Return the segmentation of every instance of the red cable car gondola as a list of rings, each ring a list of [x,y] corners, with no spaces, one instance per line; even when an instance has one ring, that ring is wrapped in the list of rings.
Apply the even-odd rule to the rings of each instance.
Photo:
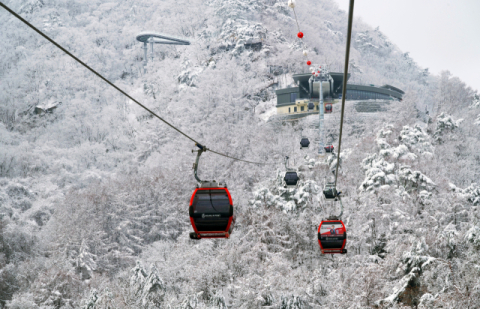
[[[190,200],[189,207],[189,213],[190,219],[194,232],[190,234],[190,238],[194,239],[209,238],[229,238],[234,228],[235,220],[232,197],[225,184],[221,184],[214,181],[203,181],[198,178],[197,173],[199,159],[202,153],[207,150],[204,146],[197,144],[196,146],[200,148],[197,155],[196,161],[194,165],[194,173],[195,179],[201,184],[194,191]]]
[[[332,145],[328,145],[324,147],[324,148],[327,153],[332,153],[334,149],[334,146]]]
[[[209,185],[209,187],[204,187],[195,189],[190,200],[189,213],[191,222],[194,232],[190,234],[191,239],[210,238],[228,238],[232,232],[234,227],[235,219],[233,212],[233,204],[231,196],[227,188],[225,187],[214,187]]]
[[[348,252],[345,248],[347,237],[346,229],[344,224],[341,220],[335,219],[331,220],[327,219],[328,220],[322,220],[318,228],[318,242],[320,246],[322,254],[344,254]]]
[[[340,197],[341,193],[337,191],[335,182],[326,182],[323,191],[324,196],[326,201],[339,201],[341,206],[341,212],[339,216],[333,216],[321,222],[318,228],[318,240],[322,254],[332,254],[337,253],[344,254],[348,252],[345,248],[347,236],[345,226],[340,217],[343,215],[343,204]]]
[[[332,105],[331,103],[327,103],[325,104],[325,108],[324,112],[327,113],[332,113],[333,109]]]

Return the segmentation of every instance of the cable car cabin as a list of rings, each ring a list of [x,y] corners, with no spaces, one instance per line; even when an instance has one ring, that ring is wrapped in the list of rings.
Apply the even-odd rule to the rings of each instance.
[[[231,196],[227,188],[225,187],[217,187],[213,188],[197,188],[193,193],[190,202],[189,210],[190,220],[195,233],[190,233],[190,238],[194,239],[209,238],[229,238],[233,230],[235,221],[235,217],[233,213],[233,204]]]
[[[332,145],[327,145],[329,146],[325,146],[324,148],[327,153],[332,153],[334,149],[334,146]]]
[[[331,103],[327,103],[325,104],[325,108],[324,112],[327,113],[332,113],[333,109],[332,105]]]
[[[344,254],[348,252],[345,248],[347,237],[346,229],[344,223],[340,220],[323,220],[320,224],[318,228],[318,240],[321,250],[322,254]]]
[[[308,109],[309,111],[313,111],[314,109],[314,103],[311,101],[309,101],[308,105]]]
[[[285,180],[286,187],[294,187],[296,186],[299,179],[299,178],[296,172],[294,171],[287,171],[284,177],[284,182]]]
[[[308,138],[302,138],[300,142],[301,147],[300,149],[304,148],[308,148],[310,143]]]
[[[328,182],[325,186],[323,190],[323,193],[326,200],[337,200],[339,194],[336,189],[335,184],[334,182]]]

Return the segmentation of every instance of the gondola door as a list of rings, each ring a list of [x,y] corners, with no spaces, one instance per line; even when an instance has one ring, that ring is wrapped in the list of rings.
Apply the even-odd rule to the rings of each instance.
[[[348,252],[345,248],[347,237],[346,229],[344,223],[340,220],[323,220],[318,228],[318,242],[320,246],[322,254],[344,254]]]

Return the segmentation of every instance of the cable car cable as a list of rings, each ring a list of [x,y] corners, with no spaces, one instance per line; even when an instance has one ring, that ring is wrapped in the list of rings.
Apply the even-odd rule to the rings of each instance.
[[[289,0],[287,5],[293,10],[297,27],[298,31],[297,37],[301,40],[301,42],[303,50],[303,55],[307,58],[306,50],[306,46],[304,41],[302,40],[303,36],[303,34],[300,30],[300,29],[297,16],[295,10],[295,1],[293,0]],[[300,35],[301,33],[301,37]]]
[[[298,32],[300,32],[300,30],[298,21],[295,10],[296,9],[292,8],[294,13],[297,26]]]
[[[233,160],[240,161],[247,163],[262,165],[275,164],[277,163],[255,162],[241,159],[230,156],[207,148],[203,146],[194,139],[174,126],[170,123],[164,119],[136,100],[124,91],[115,85],[82,61],[72,54],[41,31],[20,16],[0,1],[0,6],[5,9],[15,17],[24,23],[36,32],[46,39],[65,53],[79,63],[89,70],[101,79],[124,95],[137,104],[143,108],[151,114],[187,138],[192,141],[198,146],[204,149],[204,151],[208,150],[213,153],[222,156],[229,158]]]
[[[103,80],[108,84],[113,87],[127,97],[159,119],[175,130],[189,139],[197,144],[198,142],[178,129],[168,122],[159,116],[142,104],[133,98],[121,89],[119,88],[100,74],[72,54],[45,34],[29,23],[5,5],[0,2],[0,6],[4,7],[8,11],[13,15],[42,36],[64,52],[82,65]]]
[[[340,162],[341,145],[342,135],[344,116],[345,104],[347,83],[350,48],[352,30],[353,16],[354,4],[354,0],[350,0],[348,20],[347,40],[346,45],[345,63],[344,72],[342,95],[342,104],[340,124],[339,140],[338,149],[338,156],[336,165],[335,178],[335,190],[337,184],[338,170]]]
[[[333,199],[340,202],[341,208],[341,212],[339,216],[332,216],[321,222],[318,228],[318,242],[320,246],[322,254],[333,254],[335,253],[346,254],[347,250],[345,247],[347,239],[347,235],[345,226],[341,219],[344,208],[341,198],[336,190],[340,160],[341,146],[343,127],[346,93],[348,74],[348,69],[350,48],[352,28],[354,4],[354,0],[350,0],[348,19],[347,39],[346,48],[344,73],[343,78],[342,103],[339,138],[338,151],[335,173],[335,181],[330,183],[325,183],[324,194],[326,199]],[[327,229],[323,228],[322,234],[322,227],[331,224],[332,228],[329,233],[324,231]],[[337,237],[337,230],[344,235]],[[335,225],[341,225],[341,228],[335,228]]]

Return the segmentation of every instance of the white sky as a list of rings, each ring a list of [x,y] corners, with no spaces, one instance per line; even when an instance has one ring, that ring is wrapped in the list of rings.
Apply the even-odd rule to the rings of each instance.
[[[423,68],[429,68],[431,73],[436,74],[443,70],[449,70],[453,75],[457,76],[472,88],[480,91],[480,0],[356,0],[354,7],[354,18],[359,17],[365,22],[374,28],[378,26],[383,33],[404,52],[410,52],[410,56]],[[348,11],[349,0],[335,0],[343,10]]]

